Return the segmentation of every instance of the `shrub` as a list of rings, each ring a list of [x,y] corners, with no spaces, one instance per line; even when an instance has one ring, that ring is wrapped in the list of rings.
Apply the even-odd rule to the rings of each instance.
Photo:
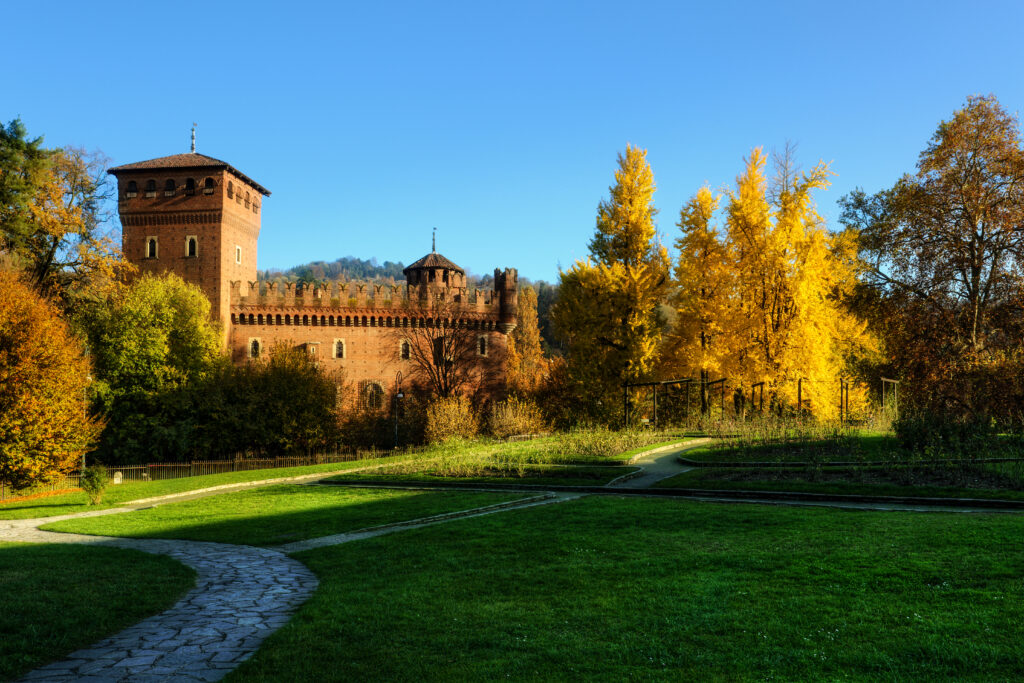
[[[101,503],[105,490],[110,482],[110,477],[106,468],[101,465],[95,464],[85,468],[82,472],[80,480],[80,486],[89,498],[91,506]]]
[[[971,459],[981,457],[993,457],[1012,454],[1000,452],[1011,446],[1015,447],[1019,445],[1013,437],[1000,435],[993,420],[983,416],[968,418],[926,411],[918,412],[909,411],[900,415],[894,425],[895,433],[903,448],[917,456],[929,459]]]
[[[494,406],[487,420],[487,427],[490,434],[499,438],[507,438],[515,435],[532,434],[546,430],[544,420],[540,409],[535,402],[513,396],[505,401]]]
[[[441,443],[460,438],[469,439],[477,435],[479,428],[477,416],[469,399],[461,396],[434,399],[427,407],[425,436],[427,443]]]

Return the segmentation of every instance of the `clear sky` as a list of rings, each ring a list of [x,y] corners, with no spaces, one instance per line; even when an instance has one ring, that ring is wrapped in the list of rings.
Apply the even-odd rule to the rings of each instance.
[[[857,185],[871,191],[890,185],[913,165],[940,120],[949,118],[970,93],[994,93],[1010,112],[1024,107],[1024,2],[735,2],[685,3],[429,2],[57,3],[7,2],[0,14],[4,71],[0,86],[0,120],[21,116],[32,134],[43,134],[49,146],[70,144],[102,149],[115,165],[188,151],[190,123],[198,122],[198,151],[229,162],[274,192],[264,202],[259,268],[278,268],[348,255],[409,263],[429,251],[431,227],[438,227],[438,250],[476,274],[511,265],[529,278],[550,280],[587,251],[597,204],[613,181],[616,155],[629,142],[647,149],[658,187],[659,228],[667,244],[676,238],[679,207],[705,182],[716,188],[733,182],[752,146],[779,147],[793,140],[805,169],[823,158],[837,174],[832,189],[817,196],[819,208],[834,226],[837,199]]]

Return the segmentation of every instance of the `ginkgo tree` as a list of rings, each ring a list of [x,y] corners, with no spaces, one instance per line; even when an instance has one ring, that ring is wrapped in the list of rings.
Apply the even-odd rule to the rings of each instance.
[[[822,163],[802,175],[783,167],[771,193],[766,172],[766,156],[760,148],[753,150],[734,189],[729,190],[722,236],[709,227],[718,199],[705,187],[681,211],[675,304],[680,317],[674,334],[678,347],[675,358],[682,371],[700,375],[706,381],[714,371],[728,377],[741,396],[752,386],[762,385],[767,406],[780,410],[800,403],[821,418],[835,417],[839,408],[838,382],[846,375],[849,358],[874,348],[864,326],[847,309],[844,302],[856,283],[852,244],[843,233],[832,235],[814,206],[812,192],[829,186],[829,167]]]
[[[666,249],[656,239],[654,195],[656,188],[646,151],[628,144],[625,153],[619,155],[615,183],[609,190],[609,197],[598,205],[595,235],[590,243],[590,255],[560,274],[561,283],[560,296],[552,317],[566,344],[570,380],[576,394],[593,414],[608,413],[623,383],[643,379],[651,373],[658,355],[661,332],[658,310],[667,290],[670,263]]]

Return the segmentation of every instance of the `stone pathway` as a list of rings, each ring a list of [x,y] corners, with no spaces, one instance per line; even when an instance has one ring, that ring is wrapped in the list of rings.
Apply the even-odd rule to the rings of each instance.
[[[677,457],[684,452],[699,447],[712,440],[708,438],[697,438],[689,441],[679,447],[668,450],[657,450],[642,455],[631,463],[642,467],[642,474],[611,481],[607,486],[611,488],[648,488],[658,481],[694,469],[679,462]]]
[[[83,650],[71,653],[67,658],[32,671],[20,680],[37,682],[42,681],[217,681],[252,655],[266,637],[285,624],[318,585],[317,579],[303,564],[286,556],[288,552],[339,544],[407,529],[428,526],[458,519],[575,499],[581,494],[544,494],[524,499],[288,544],[274,549],[216,543],[158,539],[131,539],[41,531],[37,526],[60,520],[126,512],[131,508],[113,509],[34,519],[0,521],[0,541],[40,543],[68,543],[125,548],[169,556],[193,568],[197,573],[196,586],[169,610],[149,618]]]

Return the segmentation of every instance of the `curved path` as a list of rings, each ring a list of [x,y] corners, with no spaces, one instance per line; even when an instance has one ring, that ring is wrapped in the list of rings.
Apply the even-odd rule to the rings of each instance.
[[[126,548],[167,555],[193,568],[197,573],[196,585],[174,606],[84,650],[76,651],[63,660],[37,669],[22,678],[27,681],[141,681],[150,680],[217,681],[254,652],[265,638],[288,621],[293,612],[313,593],[319,581],[304,565],[277,551],[246,546],[173,540],[115,538],[40,531],[33,526],[54,521],[54,517],[5,523],[0,529],[0,540],[41,543],[76,543]]]
[[[66,659],[41,667],[22,677],[22,681],[217,681],[254,653],[264,639],[283,625],[318,586],[317,578],[301,563],[288,557],[285,552],[338,544],[401,530],[521,508],[560,502],[579,496],[547,494],[524,499],[294,543],[275,549],[217,543],[178,540],[118,538],[43,531],[36,527],[59,520],[120,513],[131,509],[122,508],[35,519],[0,521],[0,541],[43,543],[75,543],[133,549],[172,557],[197,571],[196,585],[174,606],[87,648],[71,653]]]
[[[621,478],[611,482],[606,486],[614,488],[648,488],[659,481],[694,468],[683,464],[678,459],[680,454],[698,447],[710,442],[711,438],[696,438],[682,443],[677,446],[656,449],[640,454],[630,463],[642,467],[642,472],[637,475]]]

